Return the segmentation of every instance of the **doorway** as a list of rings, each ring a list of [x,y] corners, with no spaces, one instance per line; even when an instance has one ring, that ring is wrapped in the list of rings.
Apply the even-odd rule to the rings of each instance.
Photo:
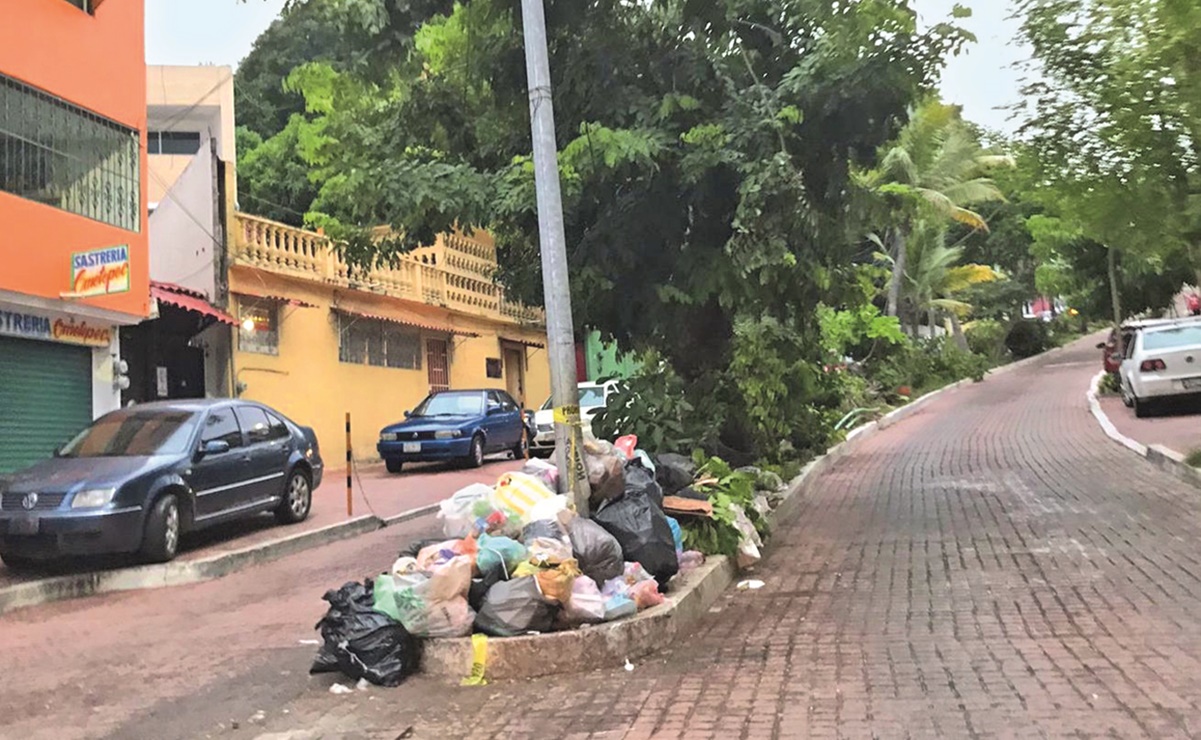
[[[427,339],[426,343],[427,349],[427,360],[428,378],[431,392],[450,389],[448,355],[448,342],[440,339]]]
[[[508,393],[524,407],[525,403],[524,392],[524,351],[506,346],[504,352],[504,359],[506,386]]]

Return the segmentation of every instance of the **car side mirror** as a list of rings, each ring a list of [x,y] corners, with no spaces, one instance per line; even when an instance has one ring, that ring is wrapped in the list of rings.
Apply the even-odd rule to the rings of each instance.
[[[202,444],[197,454],[198,458],[226,453],[231,449],[229,443],[223,440],[210,440]]]
[[[1105,342],[1101,342],[1096,345],[1097,350],[1098,349],[1102,349],[1102,350],[1106,349],[1107,345]]]
[[[405,410],[407,411],[404,411],[404,418],[408,419],[411,418],[412,414],[413,413],[409,410]]]

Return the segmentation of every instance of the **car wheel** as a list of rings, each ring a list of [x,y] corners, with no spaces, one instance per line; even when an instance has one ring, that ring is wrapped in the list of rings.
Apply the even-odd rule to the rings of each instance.
[[[515,460],[521,460],[528,459],[529,455],[528,442],[529,437],[527,431],[523,429],[519,440],[517,444],[511,451]]]
[[[149,562],[168,562],[177,555],[181,531],[181,520],[178,499],[175,494],[166,494],[155,501],[147,517],[141,552],[142,558]]]
[[[308,475],[302,470],[292,470],[288,478],[283,500],[275,513],[278,521],[285,524],[292,524],[300,522],[307,518],[311,508],[312,496],[311,484]]]
[[[478,434],[472,438],[469,454],[467,461],[470,466],[475,468],[482,467],[484,460],[484,441],[482,436]]]
[[[395,458],[385,458],[385,465],[388,473],[397,474],[402,472],[403,465],[403,461]]]
[[[0,559],[6,567],[14,571],[27,571],[33,569],[38,565],[39,561],[30,558],[9,554],[0,554]]]
[[[1125,407],[1130,408],[1133,406],[1133,395],[1129,392],[1125,383],[1120,381],[1120,393],[1121,399]]]
[[[1150,403],[1145,400],[1141,400],[1135,396],[1132,395],[1132,405],[1136,418],[1145,418],[1151,415],[1151,410]]]

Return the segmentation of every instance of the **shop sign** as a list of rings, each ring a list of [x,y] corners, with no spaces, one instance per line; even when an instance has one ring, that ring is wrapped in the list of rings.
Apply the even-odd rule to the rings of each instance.
[[[54,341],[98,347],[111,345],[113,330],[111,326],[91,323],[73,318],[53,318],[43,315],[0,310],[0,334],[38,340]]]
[[[130,263],[128,245],[111,247],[72,254],[72,280],[70,292],[74,297],[83,297],[126,292],[130,291]]]

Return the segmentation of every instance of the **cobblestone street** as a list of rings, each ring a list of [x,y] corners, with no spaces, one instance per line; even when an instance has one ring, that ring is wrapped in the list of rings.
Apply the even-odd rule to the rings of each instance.
[[[395,737],[411,727],[413,738],[510,737],[674,738],[1192,736],[1201,730],[1201,500],[1199,492],[1162,474],[1103,436],[1086,410],[1084,394],[1096,366],[1095,350],[1086,342],[1028,367],[947,394],[908,420],[874,437],[825,476],[794,521],[780,530],[756,576],[768,584],[759,592],[730,592],[691,637],[631,672],[620,670],[440,692],[430,682],[414,681],[400,689],[342,698],[315,692],[295,705],[279,728],[305,728],[297,736]]]

